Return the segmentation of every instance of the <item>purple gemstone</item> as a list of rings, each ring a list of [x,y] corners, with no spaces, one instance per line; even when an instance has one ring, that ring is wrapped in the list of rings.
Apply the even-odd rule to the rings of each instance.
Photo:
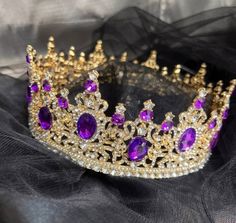
[[[97,127],[97,123],[95,119],[91,114],[87,113],[83,113],[79,118],[77,122],[77,130],[78,134],[81,138],[86,140],[92,138],[96,131]]]
[[[29,65],[30,61],[30,59],[27,53],[26,57],[26,61]]]
[[[217,144],[219,137],[219,132],[216,132],[213,136],[210,142],[210,149],[213,149]]]
[[[190,149],[194,143],[196,139],[196,132],[194,128],[189,128],[184,131],[184,132],[180,137],[178,144],[178,149],[180,152],[184,152]]]
[[[229,110],[230,109],[226,108],[223,113],[222,116],[223,119],[227,119],[229,114]]]
[[[39,123],[42,129],[47,130],[51,128],[52,126],[52,116],[47,106],[40,108],[39,113],[38,112]]]
[[[148,143],[143,137],[139,136],[138,136],[131,140],[131,141],[128,146],[128,156],[130,160],[135,161],[139,161],[143,159],[147,153],[148,151]]]
[[[51,91],[51,86],[47,80],[44,80],[43,83],[43,87],[44,91],[48,92]]]
[[[36,82],[34,82],[31,86],[31,90],[36,93],[40,90],[39,89],[38,86]]]
[[[209,129],[213,129],[216,125],[217,124],[217,120],[215,119],[214,119],[209,123],[208,127]]]
[[[161,128],[164,132],[169,132],[167,131],[171,130],[174,125],[173,121],[166,121],[162,123]]]
[[[32,88],[28,86],[27,88],[26,97],[27,102],[30,103],[32,100],[31,89]]]
[[[194,106],[197,110],[198,109],[204,108],[203,107],[205,103],[205,98],[199,98],[194,102]]]
[[[153,111],[149,110],[144,110],[140,112],[139,116],[141,120],[146,121],[151,121],[153,119],[154,115]]]
[[[98,91],[97,90],[97,85],[94,81],[90,80],[87,80],[84,85],[85,90],[90,93]]]
[[[113,113],[112,119],[112,123],[115,125],[119,126],[123,125],[125,121],[125,117],[123,115],[116,113],[114,115]]]
[[[67,109],[69,104],[68,105],[68,100],[65,98],[61,96],[59,96],[58,99],[58,105],[60,108]]]

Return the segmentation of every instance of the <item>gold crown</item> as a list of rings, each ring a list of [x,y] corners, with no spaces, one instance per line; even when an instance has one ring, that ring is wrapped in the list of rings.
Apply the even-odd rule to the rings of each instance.
[[[116,106],[116,110],[112,117],[108,117],[104,114],[108,107],[107,101],[103,100],[99,91],[98,72],[94,69],[102,65],[111,63],[116,60],[121,64],[127,62],[127,52],[123,53],[118,60],[113,55],[109,58],[105,56],[102,46],[102,40],[97,42],[94,52],[87,57],[82,51],[78,59],[75,55],[75,49],[71,46],[67,59],[62,52],[58,54],[55,50],[54,39],[50,36],[48,46],[48,53],[44,56],[38,56],[32,46],[28,46],[26,59],[28,63],[29,83],[27,98],[29,102],[29,126],[34,137],[44,144],[51,150],[65,156],[83,167],[108,174],[119,176],[132,176],[148,178],[164,178],[180,176],[196,171],[203,167],[211,153],[211,149],[215,146],[223,120],[227,118],[229,107],[229,99],[236,85],[236,81],[232,80],[227,88],[223,89],[223,82],[219,81],[214,88],[212,83],[206,85],[204,79],[206,72],[206,65],[202,64],[199,70],[195,75],[181,74],[181,65],[176,65],[170,76],[166,67],[161,68],[161,77],[170,83],[174,83],[184,89],[196,90],[197,95],[187,110],[179,114],[177,124],[173,122],[174,115],[170,112],[166,113],[165,118],[159,125],[153,122],[154,113],[153,109],[155,105],[149,100],[144,102],[144,106],[136,120],[130,121],[125,118],[125,106],[120,103]],[[87,72],[89,78],[84,82],[85,91],[76,95],[76,105],[69,103],[68,96],[69,92],[66,87],[85,79]],[[157,51],[152,51],[148,60],[140,64],[136,59],[133,63],[151,70],[156,73],[160,68],[157,62]],[[206,99],[211,109],[207,114],[203,109]]]

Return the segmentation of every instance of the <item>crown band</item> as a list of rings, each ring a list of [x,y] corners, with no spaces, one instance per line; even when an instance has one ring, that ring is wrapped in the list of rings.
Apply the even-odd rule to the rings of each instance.
[[[56,54],[54,40],[51,36],[48,45],[48,51],[45,57],[37,56],[32,46],[28,46],[26,59],[28,64],[29,83],[27,98],[29,105],[29,126],[33,136],[54,152],[58,152],[81,166],[97,171],[118,176],[132,176],[148,178],[164,178],[180,176],[196,171],[203,167],[211,154],[211,150],[216,144],[223,120],[227,118],[229,107],[229,99],[236,85],[236,81],[232,80],[229,85],[224,91],[222,81],[218,82],[214,88],[212,83],[206,85],[204,79],[206,72],[206,65],[202,64],[198,72],[192,77],[188,74],[181,76],[181,66],[177,65],[170,76],[166,67],[161,69],[161,77],[186,89],[196,89],[197,95],[187,110],[178,115],[178,124],[173,122],[174,116],[171,112],[166,113],[164,120],[159,125],[153,122],[154,114],[153,109],[155,105],[149,100],[145,101],[144,105],[137,118],[133,121],[126,120],[125,111],[125,106],[121,103],[116,106],[116,110],[112,117],[108,117],[104,114],[108,107],[107,101],[103,100],[100,93],[98,80],[99,74],[95,69],[101,65],[108,64],[116,59],[112,56],[108,59],[105,55],[102,48],[102,42],[98,41],[93,53],[86,59],[85,54],[81,52],[78,60],[75,56],[75,48],[71,47],[66,60],[63,53]],[[71,104],[68,99],[69,92],[66,87],[79,80],[83,80],[85,72],[89,72],[89,78],[84,81],[84,92],[77,94],[75,98],[76,105]],[[149,68],[154,72],[160,69],[157,63],[157,53],[153,50],[146,62],[133,61],[133,63]],[[207,114],[203,109],[208,93],[212,111]],[[122,64],[127,61],[127,53],[123,53],[119,60]]]

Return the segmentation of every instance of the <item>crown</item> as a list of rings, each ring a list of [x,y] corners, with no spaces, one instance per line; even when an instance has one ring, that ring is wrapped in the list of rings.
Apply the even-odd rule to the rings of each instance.
[[[93,52],[87,56],[82,51],[77,59],[75,52],[75,48],[71,47],[66,57],[63,52],[57,53],[55,49],[54,39],[50,36],[48,44],[48,50],[45,56],[37,55],[32,46],[28,46],[26,59],[28,66],[29,84],[27,94],[29,117],[29,126],[33,136],[48,147],[48,149],[60,154],[83,167],[107,174],[118,176],[131,176],[147,178],[165,178],[185,175],[203,168],[211,154],[212,148],[216,145],[223,122],[228,116],[230,96],[235,88],[236,80],[232,80],[227,87],[223,87],[222,80],[214,84],[205,84],[206,64],[202,64],[196,75],[184,74],[180,65],[176,65],[170,75],[166,66],[161,69],[157,63],[157,51],[152,51],[146,62],[133,61],[134,65],[150,69],[156,76],[159,71],[162,79],[183,89],[190,89],[197,93],[187,110],[182,112],[176,117],[170,112],[166,113],[163,121],[158,124],[153,121],[155,115],[153,110],[155,105],[150,99],[144,102],[137,118],[133,121],[126,119],[126,109],[123,103],[117,104],[114,114],[109,118],[105,113],[108,108],[108,102],[102,98],[99,89],[99,79],[105,80],[106,73],[99,76],[98,68],[115,61],[121,64],[126,63],[128,57],[126,51],[118,59],[113,56],[107,57],[103,52],[102,41],[98,41]],[[74,104],[70,103],[68,97],[69,92],[68,88],[84,81],[84,91],[76,95]],[[207,103],[209,107],[208,112],[203,110]],[[108,78],[113,74],[109,73]]]

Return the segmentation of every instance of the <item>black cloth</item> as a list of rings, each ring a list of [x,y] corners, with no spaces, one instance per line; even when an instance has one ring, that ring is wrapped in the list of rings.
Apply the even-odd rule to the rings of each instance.
[[[84,223],[97,222],[106,223],[135,222],[139,223],[174,222],[182,223],[236,222],[236,122],[235,118],[236,104],[235,97],[231,98],[231,106],[229,118],[224,124],[219,141],[209,161],[202,170],[182,177],[156,180],[120,177],[115,177],[94,172],[80,167],[63,158],[51,153],[40,143],[32,138],[27,123],[27,107],[25,99],[25,92],[27,84],[26,74],[20,80],[1,75],[0,80],[0,223],[56,223],[75,222]],[[158,59],[160,64],[172,66],[178,63],[184,64],[184,69],[191,71],[196,70],[202,61],[207,62],[209,69],[206,80],[215,82],[220,79],[227,81],[235,76],[236,45],[235,41],[236,31],[235,24],[236,8],[224,8],[205,12],[171,24],[167,24],[143,11],[136,8],[130,8],[120,12],[111,18],[98,30],[94,31],[94,41],[100,38],[104,41],[106,52],[110,54],[118,55],[123,51],[127,51],[130,59],[145,59],[150,49],[157,49],[159,53]],[[122,94],[132,94],[129,87],[123,87]],[[169,105],[164,104],[170,110],[174,109],[170,99]],[[110,99],[119,101],[119,93]],[[140,100],[145,99],[145,94],[139,94]],[[138,104],[133,108],[137,111],[140,105]],[[160,102],[158,107],[163,106]],[[127,63],[127,67],[132,66]]]

